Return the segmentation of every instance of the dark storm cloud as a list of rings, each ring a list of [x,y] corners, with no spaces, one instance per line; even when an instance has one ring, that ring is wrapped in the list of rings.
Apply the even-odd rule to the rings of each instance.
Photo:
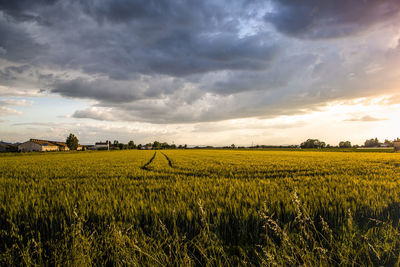
[[[44,51],[42,60],[47,64],[54,63],[64,67],[81,68],[88,73],[94,74],[99,73],[108,75],[114,79],[129,79],[132,73],[152,74],[165,74],[173,76],[184,76],[224,69],[231,70],[243,69],[256,70],[267,68],[269,62],[277,52],[277,45],[266,32],[250,36],[240,36],[239,20],[248,18],[255,7],[241,2],[233,3],[227,9],[224,2],[215,5],[212,1],[100,1],[73,1],[67,2],[43,1],[28,3],[18,1],[14,4],[3,3],[0,7],[7,14],[28,14],[40,18],[48,23],[43,26],[54,50]],[[20,44],[32,45],[30,40],[21,40]],[[243,13],[242,9],[247,7],[249,11]]]
[[[330,38],[347,36],[364,30],[375,24],[389,19],[398,14],[400,7],[400,2],[397,0],[305,0],[273,0],[274,7],[274,11],[269,13],[265,17],[266,21],[271,22],[279,31],[292,36],[307,38]]]
[[[263,42],[263,36],[238,38],[236,34],[226,33],[224,34],[218,34],[218,36],[205,38],[200,36],[192,36],[185,34],[170,37],[160,40],[157,45],[159,51],[163,51],[158,57],[154,57],[150,63],[150,67],[156,72],[170,75],[181,76],[197,73],[201,73],[218,70],[261,70],[266,69],[277,50],[273,43]]]
[[[181,80],[172,78],[152,77],[143,77],[143,76],[134,81],[118,80],[112,80],[105,78],[101,78],[91,81],[81,78],[66,81],[60,80],[53,83],[54,89],[51,91],[70,97],[94,99],[108,103],[120,104],[148,98],[158,98],[162,96],[169,95],[182,88],[184,85]]]
[[[39,43],[21,26],[13,23],[2,17],[0,12],[0,58],[6,59],[15,62],[28,62],[34,60],[36,56],[46,51],[47,46]]]
[[[69,97],[86,98],[106,101],[111,102],[128,102],[136,100],[140,97],[140,92],[132,85],[124,82],[104,80],[87,81],[84,79],[81,78],[68,81],[61,81],[57,83],[56,88],[52,90],[54,93],[58,93]]]
[[[392,81],[395,74],[379,72],[400,57],[398,49],[392,48],[389,57],[381,44],[374,45],[377,39],[354,39],[351,43],[342,37],[360,32],[390,20],[394,23],[400,6],[394,0],[336,1],[305,1],[272,0],[272,8],[267,1],[203,1],[191,0],[139,1],[135,0],[9,1],[0,0],[0,37],[0,59],[0,94],[7,95],[13,90],[41,90],[67,97],[91,99],[98,101],[92,107],[74,112],[74,117],[101,120],[119,120],[164,123],[212,121],[253,116],[272,116],[278,114],[295,114],[308,107],[321,105],[330,100],[369,94],[377,88],[387,88],[386,81]],[[370,61],[375,66],[364,66]],[[314,42],[308,39],[326,39]]]
[[[239,20],[248,18],[256,7],[241,1],[231,3],[227,9],[224,1],[136,1],[119,0],[115,1],[93,1],[83,2],[85,12],[101,24],[114,23],[113,28],[122,25],[128,25],[127,29],[130,38],[123,40],[132,46],[124,47],[120,54],[115,53],[113,59],[119,62],[124,62],[121,55],[137,62],[134,67],[135,71],[148,73],[149,71],[176,76],[182,76],[224,69],[262,69],[266,67],[269,61],[277,51],[276,45],[267,34],[259,34],[251,36],[239,36]],[[242,9],[249,8],[247,12]]]
[[[191,24],[196,17],[197,16],[191,17],[192,13],[187,11],[189,6],[196,10],[205,11],[206,6],[203,1],[166,1],[150,0],[146,1],[128,0],[117,0],[113,1],[102,0],[98,1],[81,1],[83,7],[86,13],[94,17],[100,22],[104,22],[105,20],[115,22],[124,22],[133,20],[148,20],[148,23],[142,26],[151,29],[150,25],[153,26],[157,25],[157,21],[171,21],[173,20]],[[209,12],[216,14],[219,10],[213,10],[209,8]],[[152,17],[154,21],[150,21]]]
[[[13,66],[5,67],[2,71],[0,68],[0,79],[4,82],[17,79],[17,76],[22,74],[26,71],[30,69],[30,66],[28,65],[23,65],[19,66]]]
[[[19,21],[28,21],[32,20],[40,23],[42,21],[41,17],[35,14],[38,10],[43,8],[45,6],[51,6],[59,0],[33,0],[35,1],[29,0],[0,0],[0,9],[8,15]]]
[[[52,5],[59,0],[37,0],[33,1],[29,0],[17,0],[13,1],[5,0],[0,0],[0,9],[13,14],[14,13],[23,13],[39,9],[44,6],[48,5]]]
[[[226,79],[218,79],[211,84],[207,82],[203,82],[203,87],[205,91],[207,86],[210,91],[223,95],[227,95],[235,93],[254,91],[279,90],[283,88],[289,84],[293,77],[304,75],[304,66],[310,66],[316,61],[317,55],[309,53],[310,54],[294,55],[275,61],[275,66],[280,66],[277,68],[272,68],[267,71],[262,72],[252,71],[231,72]],[[249,87],[250,83],[252,87]]]

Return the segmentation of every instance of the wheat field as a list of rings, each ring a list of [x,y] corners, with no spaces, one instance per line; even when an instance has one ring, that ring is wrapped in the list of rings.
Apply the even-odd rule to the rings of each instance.
[[[377,153],[297,151],[193,150],[186,150],[73,152],[51,153],[5,154],[0,156],[0,265],[101,266],[268,266],[299,265],[314,266],[395,265],[400,263],[400,233],[399,228],[400,206],[400,153]]]

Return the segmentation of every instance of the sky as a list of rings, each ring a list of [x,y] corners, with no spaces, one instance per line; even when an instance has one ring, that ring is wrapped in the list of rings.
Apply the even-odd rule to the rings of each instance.
[[[97,141],[116,140],[123,142],[147,143],[156,140],[169,143],[195,145],[281,145],[298,144],[309,138],[317,138],[334,146],[345,139],[360,145],[367,139],[377,137],[381,140],[400,138],[400,2],[396,0],[259,0],[237,1],[159,0],[72,0],[68,1],[54,0],[0,0],[0,141],[23,142],[30,138],[65,140],[70,132],[75,134],[82,144],[92,144]]]

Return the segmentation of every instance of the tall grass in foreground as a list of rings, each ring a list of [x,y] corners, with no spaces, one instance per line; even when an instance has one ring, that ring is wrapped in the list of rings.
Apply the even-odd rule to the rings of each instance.
[[[248,250],[237,250],[234,256],[213,231],[213,225],[207,222],[201,199],[198,203],[201,216],[199,223],[202,227],[197,235],[189,239],[181,233],[175,221],[169,228],[160,220],[153,227],[153,232],[149,235],[130,227],[112,223],[100,231],[86,229],[84,220],[74,210],[74,219],[71,225],[66,227],[59,240],[55,240],[50,244],[41,241],[40,235],[34,235],[27,241],[19,228],[13,224],[10,231],[1,231],[2,248],[6,240],[11,244],[0,253],[0,265],[17,266],[21,265],[30,266],[57,265],[82,266],[187,266],[247,266],[251,265],[280,266],[398,266],[400,262],[400,235],[399,226],[393,226],[391,222],[371,219],[367,230],[362,230],[355,224],[350,210],[348,211],[346,221],[339,230],[333,230],[322,217],[315,219],[311,218],[295,191],[292,202],[298,214],[293,221],[283,224],[265,209],[260,211],[260,216],[264,222],[265,232],[262,236],[263,242]],[[44,258],[43,251],[51,249],[51,254]]]
[[[311,218],[307,210],[303,205],[295,192],[293,200],[297,215],[293,221],[286,224],[282,225],[264,210],[263,214],[266,224],[266,244],[260,247],[262,250],[260,257],[264,265],[288,266],[286,265],[323,266],[391,266],[400,265],[400,234],[398,224],[395,228],[389,220],[385,222],[373,219],[370,220],[367,230],[359,228],[354,222],[351,211],[352,210],[348,210],[346,220],[342,226],[334,231],[322,217],[317,218]]]

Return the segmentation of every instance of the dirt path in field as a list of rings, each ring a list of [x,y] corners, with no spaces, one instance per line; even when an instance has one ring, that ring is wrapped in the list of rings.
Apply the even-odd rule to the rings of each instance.
[[[148,168],[148,165],[150,165],[156,156],[157,152],[154,152],[153,156],[152,156],[148,162],[144,164],[141,168],[142,169],[149,171],[151,170]]]
[[[161,154],[163,154],[166,159],[167,159],[168,163],[171,168],[175,168],[174,167],[171,160],[165,153],[161,152]]]

